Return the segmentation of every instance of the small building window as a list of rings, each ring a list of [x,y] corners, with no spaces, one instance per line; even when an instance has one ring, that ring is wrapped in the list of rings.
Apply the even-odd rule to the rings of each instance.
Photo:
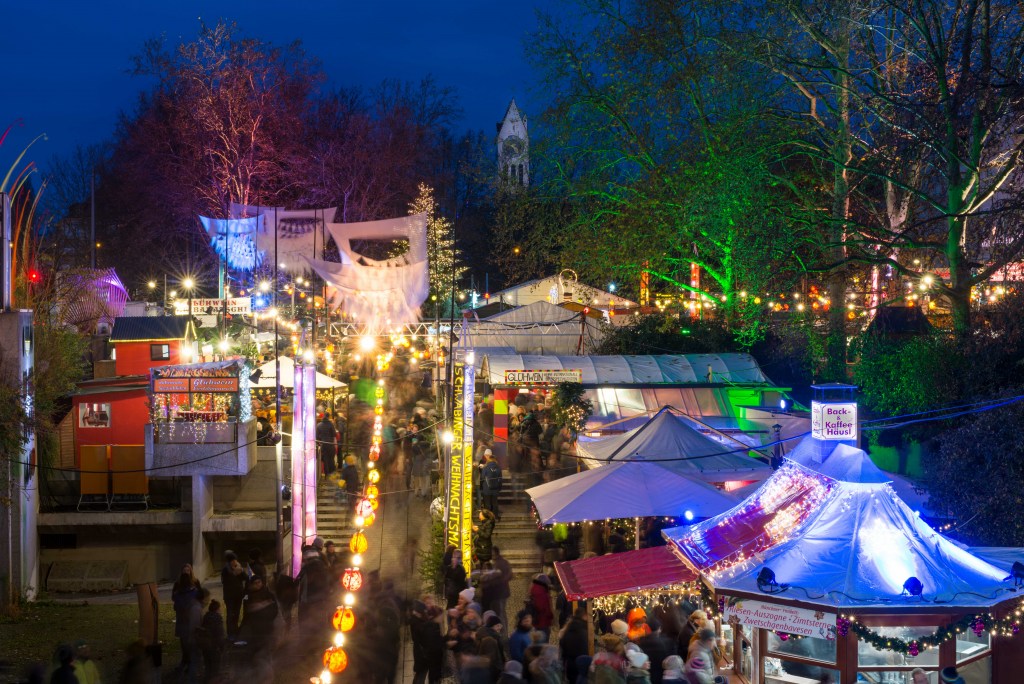
[[[519,185],[524,185],[524,165],[519,163],[518,168],[518,179]]]
[[[170,358],[169,344],[150,344],[151,352],[151,360],[169,360]]]
[[[111,423],[111,405],[108,403],[83,403],[79,405],[79,422],[78,424],[80,428],[109,428]]]

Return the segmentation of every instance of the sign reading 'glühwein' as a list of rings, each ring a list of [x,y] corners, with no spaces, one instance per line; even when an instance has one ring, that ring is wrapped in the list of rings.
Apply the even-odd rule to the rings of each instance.
[[[553,385],[561,383],[582,383],[582,369],[545,369],[543,370],[505,370],[505,385]]]

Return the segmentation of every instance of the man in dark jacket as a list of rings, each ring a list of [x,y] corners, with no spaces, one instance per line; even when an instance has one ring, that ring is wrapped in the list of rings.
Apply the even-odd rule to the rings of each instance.
[[[503,484],[501,467],[494,458],[492,450],[488,448],[484,452],[484,462],[481,466],[480,485],[483,507],[492,512],[496,520],[501,520],[501,515],[498,500]]]
[[[228,636],[233,637],[237,634],[242,604],[246,591],[249,575],[239,561],[236,554],[229,550],[224,553],[225,564],[221,573],[221,578],[226,615],[226,628]]]
[[[662,662],[669,656],[677,654],[676,643],[662,634],[660,622],[653,616],[648,618],[647,624],[651,631],[649,635],[641,638],[636,642],[639,647],[650,659],[650,676],[651,684],[661,684],[663,676]]]
[[[74,667],[75,651],[69,644],[61,644],[57,650],[57,659],[59,663],[59,667],[55,669],[50,678],[50,684],[79,684],[78,680],[74,672]]]
[[[327,414],[324,414],[321,420],[317,425],[315,433],[317,444],[325,475],[329,475],[336,470],[336,464],[335,460],[336,452],[336,432],[335,427]]]
[[[413,654],[414,684],[423,684],[425,680],[432,684],[438,684],[441,680],[442,668],[444,655],[443,640],[439,623],[430,617],[426,605],[420,601],[413,601],[409,625],[413,648]]]

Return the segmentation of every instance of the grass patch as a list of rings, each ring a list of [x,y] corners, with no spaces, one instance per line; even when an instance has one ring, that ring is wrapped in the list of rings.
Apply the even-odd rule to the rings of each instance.
[[[0,622],[0,682],[21,681],[27,669],[36,662],[50,663],[57,645],[85,640],[90,646],[92,654],[104,682],[116,682],[125,661],[125,648],[138,638],[138,609],[136,605],[90,604],[86,602],[72,604],[42,602],[23,604],[20,616]],[[174,612],[171,603],[161,603],[159,617],[159,637],[164,643],[162,673],[169,674],[181,659],[177,640],[174,636]]]

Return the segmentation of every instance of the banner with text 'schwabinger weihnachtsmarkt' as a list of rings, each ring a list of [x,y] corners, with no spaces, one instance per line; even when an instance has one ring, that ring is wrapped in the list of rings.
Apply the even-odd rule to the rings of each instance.
[[[466,423],[465,416],[466,366],[459,361],[453,364],[453,420],[452,429],[454,438],[450,453],[446,532],[447,543],[456,546],[462,553],[464,565],[469,573],[471,561],[472,542],[472,442],[466,450],[463,443]],[[472,401],[468,408],[472,413]]]

